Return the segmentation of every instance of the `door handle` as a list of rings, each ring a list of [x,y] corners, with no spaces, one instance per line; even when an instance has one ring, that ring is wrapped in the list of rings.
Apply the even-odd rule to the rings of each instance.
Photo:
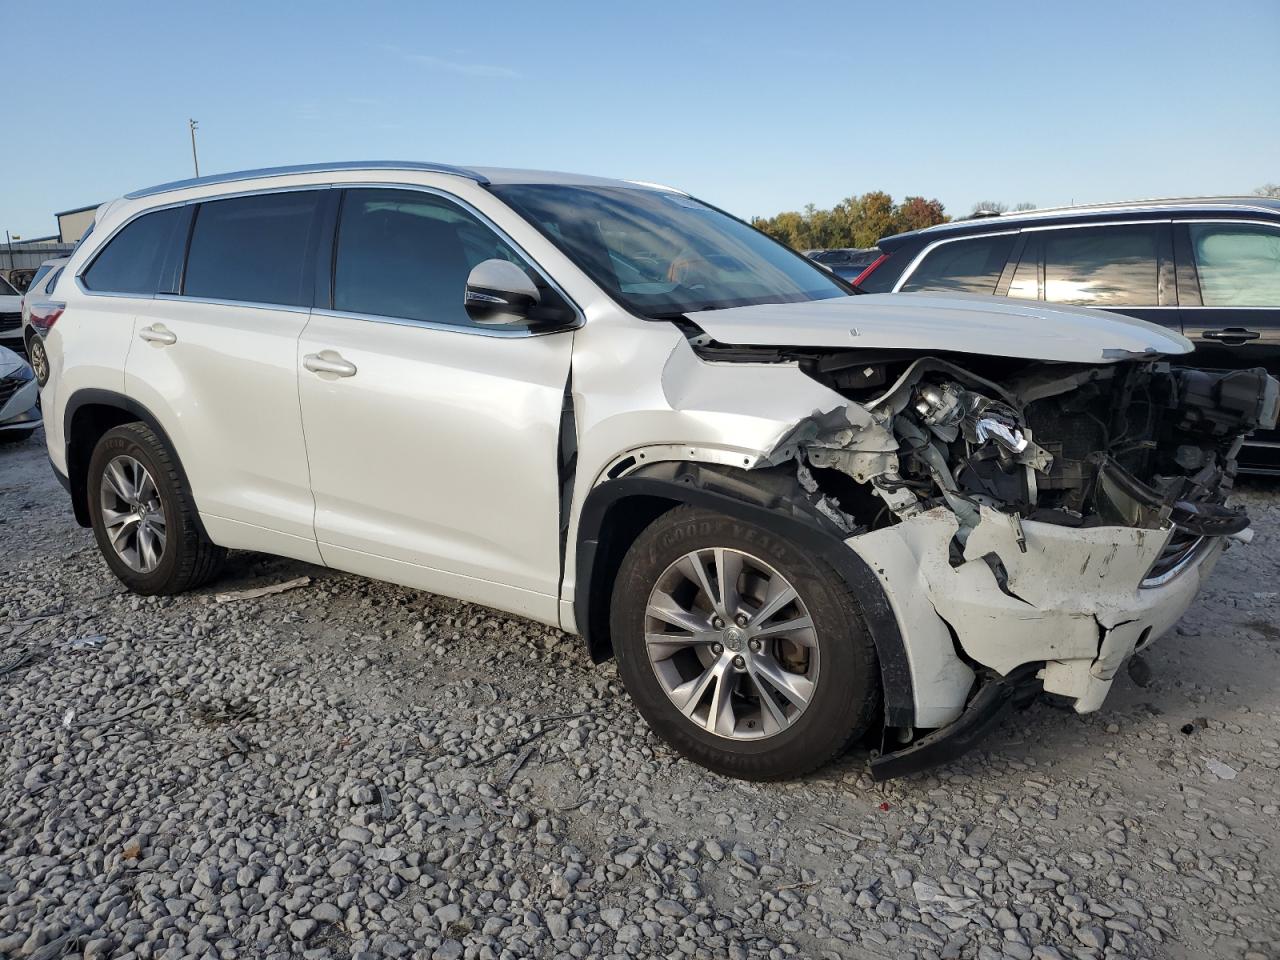
[[[1230,345],[1237,345],[1260,338],[1261,334],[1257,331],[1239,327],[1229,327],[1224,329],[1204,331],[1201,335],[1203,339],[1215,341]]]
[[[344,359],[334,350],[325,350],[320,353],[304,355],[303,366],[309,371],[319,374],[330,374],[339,377],[349,377],[355,375],[358,367]]]
[[[139,330],[138,337],[143,340],[161,345],[171,345],[177,342],[177,337],[162,324],[157,323]]]

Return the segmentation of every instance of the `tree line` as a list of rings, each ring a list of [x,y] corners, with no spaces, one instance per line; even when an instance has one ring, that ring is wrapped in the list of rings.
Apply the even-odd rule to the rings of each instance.
[[[951,221],[941,201],[920,196],[908,196],[897,204],[887,192],[872,191],[844,199],[829,209],[820,209],[811,203],[799,211],[786,211],[771,217],[756,217],[751,220],[756,228],[798,250],[839,248],[843,247],[872,248],[881,237]],[[974,204],[969,217],[984,213],[1000,213],[1035,209],[1035,203],[1023,202],[1011,207],[1004,202],[987,200]],[[1254,194],[1280,198],[1280,184],[1268,183],[1256,189]]]
[[[829,209],[821,209],[810,203],[801,211],[786,211],[771,217],[756,217],[751,221],[756,228],[798,250],[847,247],[864,248],[873,247],[881,237],[951,221],[941,200],[909,195],[898,203],[885,191],[871,191],[844,199]],[[1009,205],[998,201],[979,201],[968,216],[984,213],[1000,213],[1010,209]],[[1020,203],[1011,209],[1034,209],[1034,204]]]

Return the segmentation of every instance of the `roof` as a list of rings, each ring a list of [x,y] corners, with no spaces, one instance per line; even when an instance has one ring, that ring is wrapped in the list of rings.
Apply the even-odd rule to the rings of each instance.
[[[1155,216],[1172,212],[1236,212],[1247,211],[1280,216],[1280,199],[1260,196],[1225,197],[1163,198],[1036,209],[954,221],[883,238],[880,242],[882,246],[889,240],[891,246],[896,246],[911,238],[928,237],[952,233],[994,233],[1004,229],[1015,230],[1023,225],[1043,220],[1064,221],[1068,220],[1087,221],[1104,219],[1108,216],[1123,214],[1141,214]]]
[[[659,185],[559,172],[492,167],[465,167],[422,161],[403,161],[374,160],[370,161],[343,161],[251,169],[169,182],[134,191],[125,195],[125,199],[137,199],[189,188],[254,180],[287,175],[336,172],[389,171],[424,172],[457,176],[482,184],[569,184],[673,190]]]

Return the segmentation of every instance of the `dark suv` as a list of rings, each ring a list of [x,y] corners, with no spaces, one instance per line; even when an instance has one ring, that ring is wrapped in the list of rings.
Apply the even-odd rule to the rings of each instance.
[[[1256,197],[1148,201],[1042,210],[950,223],[881,239],[881,256],[855,280],[868,293],[926,291],[981,294],[1098,307],[1177,329],[1195,343],[1198,365],[1221,368],[1264,368],[1280,376],[1280,200]],[[1280,432],[1251,436],[1240,456],[1241,471],[1280,475]]]

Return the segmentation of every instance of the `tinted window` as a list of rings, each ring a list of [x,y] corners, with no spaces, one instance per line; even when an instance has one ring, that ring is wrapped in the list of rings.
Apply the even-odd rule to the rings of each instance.
[[[0,296],[18,296],[20,295],[16,289],[4,278],[0,276]]]
[[[157,290],[161,270],[166,254],[177,240],[174,236],[175,228],[181,219],[181,211],[175,207],[144,215],[136,219],[115,235],[95,258],[82,279],[86,287],[95,291],[144,295],[153,295]]]
[[[1202,301],[1205,306],[1280,306],[1280,231],[1259,225],[1215,223],[1192,223],[1188,226],[1200,284]]]
[[[505,259],[525,267],[520,257],[490,228],[457,205],[434,195],[416,191],[347,190],[339,220],[334,281],[334,310],[454,325],[472,325],[464,308],[464,291],[471,268],[487,259]]]
[[[1125,226],[1047,230],[1044,235],[1045,269],[1044,298],[1050,302],[1096,306],[1158,305],[1158,244],[1161,225]]]
[[[319,203],[320,191],[307,191],[260,195],[201,203],[196,215],[186,267],[183,291],[184,295],[249,302],[300,306],[311,305],[312,293],[308,277],[308,242]]]
[[[930,252],[901,287],[902,291],[941,291],[993,295],[1013,245],[1016,235],[1002,235],[959,240],[943,243]]]

